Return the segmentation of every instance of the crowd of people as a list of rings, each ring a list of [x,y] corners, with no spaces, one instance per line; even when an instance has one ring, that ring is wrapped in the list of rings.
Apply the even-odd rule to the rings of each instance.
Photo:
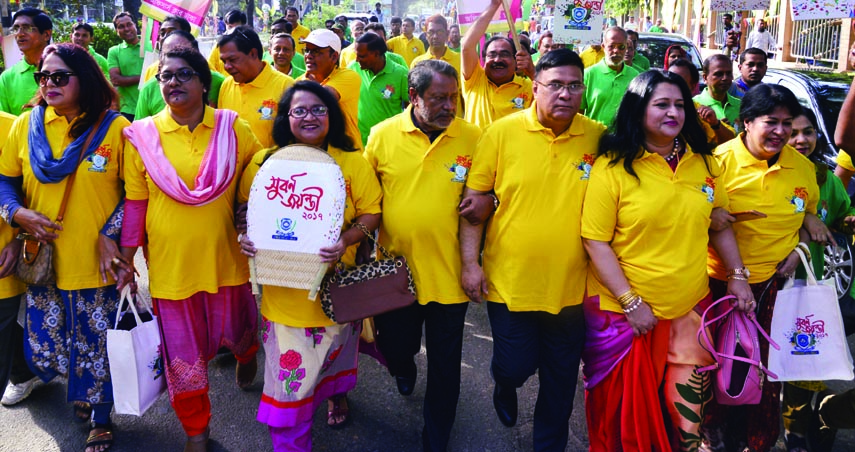
[[[638,33],[615,26],[604,29],[602,42],[577,54],[555,41],[548,30],[518,47],[504,34],[487,36],[488,25],[503,3],[494,0],[464,34],[440,14],[427,18],[419,37],[413,19],[393,17],[388,35],[383,23],[339,20],[313,31],[300,24],[300,10],[288,8],[265,44],[240,11],[225,15],[226,30],[206,59],[184,18],[171,15],[158,25],[158,61],[144,68],[135,18],[123,11],[113,21],[122,43],[110,49],[105,65],[91,49],[92,27],[76,25],[71,43],[52,43],[52,21],[44,11],[26,7],[14,13],[12,32],[24,58],[0,76],[0,318],[0,382],[5,406],[22,402],[37,382],[66,377],[73,418],[90,423],[85,452],[103,452],[118,444],[110,418],[114,392],[106,350],[106,332],[114,324],[121,290],[135,287],[134,257],[144,248],[170,403],[186,434],[185,451],[207,451],[212,413],[207,364],[223,347],[236,356],[235,384],[244,390],[256,381],[259,348],[264,348],[263,389],[256,420],[267,425],[275,451],[311,451],[314,411],[325,404],[328,428],[345,428],[351,416],[346,395],[356,387],[363,321],[337,325],[301,290],[267,285],[258,301],[250,291],[248,259],[258,251],[246,231],[246,203],[259,167],[282,146],[312,146],[329,154],[342,170],[348,193],[340,238],[318,252],[324,263],[366,263],[374,239],[391,254],[407,257],[419,302],[372,318],[376,350],[402,396],[413,394],[419,371],[414,359],[424,339],[427,361],[422,436],[424,451],[448,451],[460,393],[464,321],[470,303],[485,303],[492,332],[492,402],[500,423],[513,428],[518,418],[517,390],[536,373],[539,385],[533,416],[533,450],[565,451],[580,365],[585,385],[585,410],[591,451],[771,451],[778,437],[783,408],[788,450],[807,452],[813,411],[825,432],[855,426],[854,393],[832,395],[813,383],[785,384],[767,382],[758,406],[718,405],[698,369],[714,362],[696,338],[704,308],[725,295],[769,329],[778,288],[798,270],[797,248],[809,248],[820,271],[823,245],[834,241],[829,228],[853,233],[855,211],[838,176],[817,160],[817,118],[785,87],[763,83],[768,51],[751,47],[740,54],[737,80],[728,55],[712,55],[697,69],[681,47],[669,48],[658,70],[636,48]],[[53,282],[23,284],[14,273],[22,251],[22,236],[52,251]],[[836,132],[838,144],[855,142],[855,89],[846,100]],[[741,222],[732,213],[755,210],[766,216]]]

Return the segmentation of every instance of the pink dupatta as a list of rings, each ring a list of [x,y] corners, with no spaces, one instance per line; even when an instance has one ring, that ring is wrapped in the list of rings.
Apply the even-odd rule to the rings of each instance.
[[[228,188],[235,176],[237,168],[237,141],[233,126],[238,114],[230,110],[215,110],[215,123],[212,136],[204,155],[195,181],[194,190],[190,190],[177,173],[174,167],[164,154],[158,131],[151,117],[136,121],[130,126],[124,129],[124,134],[137,149],[143,161],[146,171],[156,186],[171,198],[180,203],[195,206],[205,205],[215,200]]]

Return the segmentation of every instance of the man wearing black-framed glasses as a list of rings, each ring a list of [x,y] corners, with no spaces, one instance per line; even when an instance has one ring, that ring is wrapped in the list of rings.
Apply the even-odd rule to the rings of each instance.
[[[43,11],[35,8],[23,8],[13,14],[12,36],[24,56],[21,61],[6,69],[0,76],[0,110],[17,116],[23,112],[23,108],[33,97],[37,89],[33,76],[44,49],[50,43],[53,29],[52,19]]]

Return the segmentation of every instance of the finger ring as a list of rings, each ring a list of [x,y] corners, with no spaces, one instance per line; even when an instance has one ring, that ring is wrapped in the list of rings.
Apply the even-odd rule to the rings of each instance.
[[[115,265],[119,265],[121,262],[121,260],[117,257],[115,257],[112,259],[112,263]]]

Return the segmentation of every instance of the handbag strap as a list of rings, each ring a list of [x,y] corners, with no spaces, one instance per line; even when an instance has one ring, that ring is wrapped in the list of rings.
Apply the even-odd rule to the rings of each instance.
[[[73,184],[76,176],[77,171],[84,158],[86,151],[89,147],[95,135],[96,131],[100,126],[106,114],[106,109],[100,114],[98,119],[91,128],[83,145],[80,150],[80,155],[74,171],[69,175],[60,206],[59,212],[56,219],[56,223],[60,224],[63,220],[71,190]]]
[[[373,234],[368,229],[364,224],[358,222],[354,222],[351,226],[356,228],[360,230],[372,244],[376,246],[383,256],[388,259],[392,259],[393,257],[380,243],[376,241]]]

